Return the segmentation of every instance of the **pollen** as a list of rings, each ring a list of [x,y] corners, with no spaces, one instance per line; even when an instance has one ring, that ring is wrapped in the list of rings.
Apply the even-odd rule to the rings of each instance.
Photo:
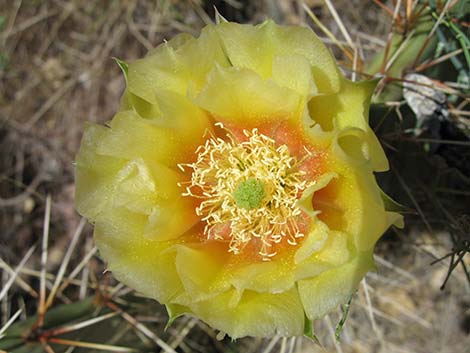
[[[193,197],[201,201],[195,211],[204,223],[204,234],[207,238],[229,242],[228,251],[238,255],[250,244],[255,247],[262,260],[269,261],[277,252],[277,244],[286,243],[293,247],[298,244],[298,239],[304,236],[298,224],[302,211],[298,205],[298,201],[303,191],[311,185],[304,177],[306,173],[298,169],[300,162],[289,151],[286,145],[277,146],[274,140],[254,130],[243,130],[246,139],[239,143],[227,129],[227,138],[212,136],[196,150],[197,158],[195,162],[190,164],[180,164],[179,168],[184,171],[188,168],[192,169],[191,178],[182,196]]]

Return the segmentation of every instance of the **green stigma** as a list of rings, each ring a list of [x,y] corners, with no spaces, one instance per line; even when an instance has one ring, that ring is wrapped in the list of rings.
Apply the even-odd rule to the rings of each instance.
[[[260,207],[263,199],[265,198],[266,194],[263,183],[256,179],[252,178],[247,180],[240,183],[236,188],[233,193],[233,197],[238,207],[250,210]]]

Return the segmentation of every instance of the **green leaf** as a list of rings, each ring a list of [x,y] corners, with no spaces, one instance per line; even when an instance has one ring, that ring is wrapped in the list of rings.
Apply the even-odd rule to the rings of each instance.
[[[165,305],[169,318],[167,323],[165,327],[165,330],[169,328],[177,318],[185,314],[186,313],[191,312],[186,307],[181,305],[175,304],[169,304]]]
[[[0,52],[0,70],[4,70],[8,64],[8,58],[5,54]]]
[[[315,343],[320,344],[319,340],[315,334],[314,333],[313,320],[308,319],[306,315],[305,316],[305,321],[304,332],[304,336],[314,341]]]
[[[29,343],[23,344],[18,348],[14,350],[13,350],[9,353],[43,353],[44,351],[44,349],[42,345],[38,342],[39,343]]]
[[[120,68],[123,73],[123,74],[125,78],[127,84],[128,70],[128,64],[124,61],[116,57],[113,57],[113,59]]]
[[[451,14],[456,17],[460,19],[464,19],[465,17],[470,16],[470,2],[467,0],[459,0],[453,7],[451,10]]]
[[[96,310],[100,308],[100,305],[94,296],[71,304],[65,304],[59,305],[47,311],[44,317],[44,323],[42,327],[45,330],[61,326],[72,322],[76,320],[90,317]],[[23,321],[19,321],[8,328],[0,342],[0,350],[11,351],[25,345],[25,339],[31,332],[38,319],[37,315],[34,315]],[[33,351],[32,348],[31,350],[27,350],[27,352]]]
[[[0,31],[4,29],[4,27],[6,20],[6,16],[0,15]]]
[[[342,308],[342,316],[336,327],[335,332],[335,337],[337,342],[341,341],[340,340],[340,334],[347,318],[352,300],[353,297],[355,293],[352,293],[349,298],[345,305]]]

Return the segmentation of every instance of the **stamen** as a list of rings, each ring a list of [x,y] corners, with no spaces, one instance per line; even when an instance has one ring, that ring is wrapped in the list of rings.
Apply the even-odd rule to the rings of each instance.
[[[227,135],[227,141],[213,136],[196,149],[197,157],[196,162],[177,166],[184,171],[187,166],[193,170],[190,183],[183,195],[203,200],[196,209],[196,213],[206,223],[204,234],[209,238],[218,240],[229,241],[228,251],[238,255],[255,238],[260,239],[258,252],[264,261],[269,261],[277,252],[273,244],[280,244],[283,239],[291,246],[298,244],[297,239],[304,236],[300,230],[297,221],[302,212],[297,204],[302,192],[313,184],[304,180],[305,171],[298,170],[299,162],[291,155],[286,145],[276,146],[274,140],[254,130],[242,132],[249,140],[237,144],[232,135]],[[219,127],[224,128],[222,124],[217,123]]]

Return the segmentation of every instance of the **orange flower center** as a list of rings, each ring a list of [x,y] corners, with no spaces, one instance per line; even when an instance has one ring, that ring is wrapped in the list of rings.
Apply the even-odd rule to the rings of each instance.
[[[184,171],[186,166],[192,169],[191,181],[182,195],[193,197],[201,200],[195,211],[205,224],[204,233],[207,238],[229,242],[228,252],[240,254],[248,244],[256,244],[258,254],[266,261],[276,255],[275,245],[285,241],[293,247],[304,235],[298,225],[298,221],[303,222],[305,217],[297,202],[303,191],[312,184],[305,180],[305,172],[298,169],[300,162],[291,155],[286,145],[277,146],[274,140],[254,130],[243,130],[247,141],[237,143],[231,134],[227,132],[227,139],[213,136],[196,150],[197,158],[195,163],[178,165]]]

